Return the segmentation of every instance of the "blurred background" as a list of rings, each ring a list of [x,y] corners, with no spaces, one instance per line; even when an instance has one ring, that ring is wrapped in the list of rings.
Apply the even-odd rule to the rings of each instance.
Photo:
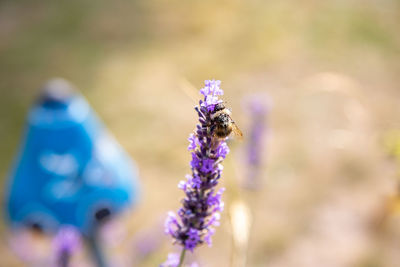
[[[64,77],[78,88],[122,146],[138,164],[142,189],[141,200],[137,206],[106,227],[103,237],[112,266],[158,266],[174,248],[163,232],[163,221],[168,210],[178,210],[183,195],[176,185],[190,170],[187,136],[194,129],[197,115],[193,109],[195,103],[188,92],[193,88],[202,89],[205,79],[220,79],[225,93],[224,98],[233,111],[233,117],[245,135],[243,142],[232,140],[230,154],[225,162],[222,183],[227,189],[224,194],[226,206],[211,249],[204,245],[193,256],[201,266],[231,266],[233,250],[232,231],[229,214],[230,203],[241,198],[250,208],[253,222],[247,250],[247,266],[325,266],[329,267],[352,266],[357,267],[400,266],[400,220],[397,195],[399,162],[390,153],[396,145],[397,132],[400,126],[400,2],[396,0],[263,1],[259,0],[203,1],[152,0],[122,1],[13,1],[1,0],[0,6],[0,167],[2,206],[9,170],[22,138],[27,112],[39,94],[41,86],[52,77]],[[251,191],[241,187],[241,180],[246,179],[246,147],[253,117],[247,107],[246,100],[254,95],[269,104],[268,126],[263,135],[265,142],[260,170],[261,187]],[[27,266],[18,254],[19,241],[11,234],[2,214],[0,225],[0,266]],[[74,262],[78,266],[91,266],[85,255],[78,255]],[[31,243],[38,250],[46,250],[45,240]],[[150,247],[140,254],[147,241]]]

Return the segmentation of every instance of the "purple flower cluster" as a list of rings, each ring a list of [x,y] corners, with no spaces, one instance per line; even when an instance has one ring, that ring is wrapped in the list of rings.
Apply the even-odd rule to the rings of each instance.
[[[184,191],[185,196],[182,202],[183,206],[178,211],[177,215],[173,212],[169,212],[165,225],[165,232],[173,237],[175,243],[183,246],[183,249],[192,251],[199,245],[206,243],[211,247],[211,237],[215,231],[213,227],[219,225],[220,213],[223,209],[224,204],[221,199],[224,189],[220,189],[216,191],[215,187],[220,179],[223,168],[221,162],[230,151],[224,139],[215,137],[212,131],[212,115],[216,104],[221,103],[219,96],[223,95],[223,91],[220,87],[220,81],[210,80],[205,82],[205,87],[199,91],[204,95],[204,100],[199,100],[199,105],[195,108],[199,117],[199,122],[196,127],[195,133],[190,134],[188,150],[191,152],[192,159],[190,163],[192,174],[186,176],[186,180],[179,183],[178,187]]]

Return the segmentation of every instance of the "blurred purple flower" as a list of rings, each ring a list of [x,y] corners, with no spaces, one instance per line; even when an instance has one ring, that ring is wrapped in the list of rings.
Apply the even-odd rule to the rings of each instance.
[[[212,123],[211,118],[216,104],[223,102],[217,97],[223,94],[223,90],[219,87],[220,81],[211,80],[205,82],[205,87],[199,91],[204,95],[204,100],[199,100],[199,105],[195,108],[199,117],[199,124],[197,125],[195,133],[190,135],[188,139],[190,143],[188,149],[192,155],[191,166],[192,174],[186,176],[186,181],[181,181],[178,187],[184,191],[185,197],[182,201],[183,207],[179,209],[177,216],[174,212],[169,212],[165,224],[165,232],[173,237],[174,242],[182,246],[184,250],[189,250],[193,252],[194,249],[205,242],[211,246],[211,235],[215,232],[212,226],[217,226],[220,217],[219,212],[223,211],[223,203],[221,199],[223,189],[216,192],[214,188],[218,183],[223,169],[221,162],[229,152],[225,139],[215,137],[211,128]]]
[[[159,266],[162,267],[177,267],[179,265],[180,255],[177,253],[169,253],[166,261]],[[199,265],[195,262],[194,262],[190,264],[189,267],[199,267]]]
[[[265,141],[264,137],[267,130],[267,121],[266,121],[269,109],[268,101],[258,96],[253,96],[255,97],[251,98],[248,104],[248,109],[250,114],[251,122],[249,136],[248,141],[247,154],[248,156],[247,161],[249,168],[249,172],[246,179],[244,181],[244,186],[250,189],[255,189],[259,188],[260,183],[259,179],[259,175],[260,169],[262,162],[262,154],[265,148]]]
[[[157,224],[147,229],[142,230],[138,233],[135,236],[133,244],[134,251],[134,256],[135,266],[140,264],[142,260],[151,255],[159,249],[162,244],[163,239],[159,237],[162,236],[162,231],[160,230],[160,226],[157,222]]]
[[[136,250],[141,258],[144,258],[151,254],[159,248],[161,244],[161,238],[160,240],[159,236],[150,236],[146,238],[143,238],[139,244],[139,241],[136,245]]]
[[[180,258],[179,254],[175,253],[169,253],[166,261],[159,266],[162,267],[177,267],[179,263]]]
[[[68,266],[69,259],[72,254],[80,248],[81,244],[80,234],[76,228],[72,226],[66,225],[60,228],[57,234],[53,240],[53,246],[58,266]]]

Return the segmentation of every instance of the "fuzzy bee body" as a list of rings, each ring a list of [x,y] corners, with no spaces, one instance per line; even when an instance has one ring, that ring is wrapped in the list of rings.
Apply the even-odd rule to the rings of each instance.
[[[218,103],[215,107],[213,112],[211,116],[212,124],[211,128],[215,136],[219,138],[225,138],[231,134],[233,131],[236,136],[242,137],[243,135],[242,133],[233,120],[232,120],[231,116],[231,112],[228,108],[227,109],[223,103]]]

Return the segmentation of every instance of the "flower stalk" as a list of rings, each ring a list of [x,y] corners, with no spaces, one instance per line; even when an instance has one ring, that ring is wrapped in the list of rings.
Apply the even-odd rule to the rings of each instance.
[[[187,249],[183,248],[181,253],[180,255],[179,264],[178,262],[178,267],[181,267],[184,261],[185,254],[186,250]]]
[[[220,213],[223,210],[224,204],[221,198],[224,189],[215,190],[221,176],[223,168],[222,162],[230,151],[226,143],[226,138],[217,137],[214,132],[215,130],[213,118],[215,106],[223,101],[218,97],[224,94],[220,86],[220,81],[211,80],[205,82],[205,87],[199,91],[204,97],[195,108],[198,115],[198,123],[194,132],[188,137],[189,143],[188,149],[193,157],[190,163],[191,169],[191,174],[186,176],[186,180],[179,182],[178,187],[184,192],[185,196],[182,201],[182,206],[177,213],[169,212],[165,224],[165,232],[173,238],[174,243],[183,247],[178,266],[182,266],[184,259],[186,250],[192,251],[199,245],[206,243],[211,246],[212,242],[211,237],[215,232],[214,227],[219,225]]]

